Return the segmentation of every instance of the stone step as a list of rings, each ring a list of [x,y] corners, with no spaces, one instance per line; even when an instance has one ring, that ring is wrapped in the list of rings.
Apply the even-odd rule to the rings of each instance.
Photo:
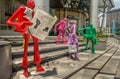
[[[44,53],[40,54],[41,58],[50,58],[48,57],[59,55],[64,54],[68,52],[68,49],[64,49],[60,51],[57,51],[56,49],[56,51],[48,53]],[[21,62],[22,58],[22,57],[18,58],[13,58],[13,62],[17,64],[22,63],[20,62],[16,62],[20,60]],[[28,56],[28,60],[33,60],[33,54],[32,56]],[[83,50],[85,48],[83,47],[79,47],[79,51]]]
[[[15,44],[19,42],[21,43],[24,39],[23,36],[0,36],[0,40],[1,39],[8,41],[9,41]],[[47,36],[44,40],[40,40],[39,38],[39,42],[55,42],[57,38],[57,36]],[[84,37],[78,36],[77,35],[77,39],[80,41],[84,41],[83,38]],[[30,42],[34,41],[33,40],[30,36]],[[66,42],[68,40],[68,36],[64,36],[66,37]],[[62,42],[62,39],[60,39],[60,42]]]
[[[23,59],[22,58],[23,53],[21,54],[20,55],[21,48],[15,47],[13,47],[13,49],[15,52],[11,52],[13,53],[13,67],[14,71],[17,71],[17,69],[20,70],[21,69],[20,65],[22,61],[18,61]],[[41,48],[40,54],[43,59],[43,61],[45,61],[52,58],[53,55],[54,57],[55,53],[57,56],[57,54],[61,56],[56,57],[58,58],[62,56],[63,56],[67,55],[66,51],[68,50],[68,46],[66,49],[62,49],[64,52],[63,54],[63,52],[58,54],[59,50],[61,50],[60,48],[57,50],[54,49],[55,50],[53,51],[47,51],[47,54],[46,52],[42,53],[42,50],[46,50],[47,49],[48,50],[48,48],[46,48],[42,49]],[[32,54],[34,53],[30,53],[30,55],[28,55],[28,59],[31,60],[28,62],[32,63],[32,58],[33,60],[32,56],[33,58]],[[61,46],[59,47],[63,47],[65,45],[60,46],[61,45],[52,44],[54,45],[50,45],[50,46],[54,46],[49,48],[51,49],[55,48],[53,47]],[[80,43],[79,47],[80,45],[79,50],[81,50],[81,46],[85,46],[81,44]],[[43,47],[48,47],[46,46],[48,45],[44,45],[40,47],[42,48]],[[30,47],[29,45],[29,47],[31,50],[32,51],[33,51]],[[16,53],[16,51],[18,52],[19,54]],[[49,44],[48,46],[49,47]],[[82,48],[83,50],[83,47]],[[29,52],[30,52],[30,51],[29,50]],[[48,53],[49,53],[49,54],[48,55]],[[52,59],[52,60],[53,60],[54,59]]]
[[[38,45],[39,43],[39,45],[48,44],[56,44],[56,40],[46,40],[42,41],[39,41]],[[12,47],[16,47],[24,45],[23,44],[23,40],[18,41],[14,40],[9,42],[12,42]],[[32,40],[30,41],[29,42],[29,46],[33,45],[33,40]],[[62,40],[61,42],[60,40],[59,44],[63,44]],[[82,42],[83,42],[85,41],[79,40],[77,41]]]
[[[96,78],[102,79],[106,79],[104,77],[102,78],[98,78],[102,76],[100,75],[102,74],[98,73],[99,72],[99,70],[91,68],[87,68],[83,67],[88,65],[87,64],[96,59],[97,60],[96,58],[103,54],[104,52],[108,52],[109,53],[104,55],[108,56],[112,55],[112,52],[109,52],[113,50],[115,51],[116,48],[113,48],[113,44],[112,41],[108,41],[110,42],[107,42],[107,50],[103,51],[96,51],[96,55],[92,55],[90,50],[87,51],[87,53],[81,53],[83,52],[79,53],[79,55],[80,61],[76,61],[72,60],[65,56],[66,57],[62,57],[55,59],[51,60],[51,61],[43,63],[42,65],[45,67],[46,71],[47,72],[41,73],[42,72],[36,73],[35,70],[36,70],[35,66],[29,67],[29,71],[31,74],[31,76],[27,79],[66,79],[65,77],[75,71],[81,68],[84,68],[82,69],[81,69],[80,73],[75,73],[79,75],[76,76],[73,76],[68,79],[92,79],[94,75],[95,77],[96,73],[97,73],[99,74],[94,78],[98,79]],[[12,79],[25,79],[25,77],[23,75],[23,70],[22,70],[15,72],[12,77]],[[56,54],[59,53],[65,52],[65,51],[67,48],[63,50],[62,51],[58,50],[50,52],[50,54],[46,53],[45,53],[46,55],[43,54],[44,55],[43,57],[46,57],[47,55],[51,55],[44,60],[43,58],[43,62],[44,61],[48,60],[46,59],[48,58],[49,61],[49,57],[51,57]],[[116,59],[117,55],[120,55],[117,53],[115,53],[113,57],[115,56]],[[106,78],[107,79],[109,79],[109,76],[105,76]],[[42,56],[42,55],[41,53],[41,58]],[[45,46],[47,45],[42,45]],[[15,59],[18,60],[20,59]],[[111,77],[110,79],[112,79]],[[56,53],[53,53],[54,52]]]
[[[14,34],[10,35],[5,34],[7,35],[2,34],[4,35],[0,35],[0,39],[10,40],[11,41],[16,40],[20,40],[18,41],[23,40],[23,38],[22,34],[18,34],[17,32],[18,35],[15,34],[14,36]],[[57,38],[57,36],[46,36],[45,40],[56,40]],[[81,36],[77,36],[78,41],[79,39],[83,39],[83,37]],[[66,36],[65,36],[67,40],[68,38],[67,34]],[[32,38],[30,36],[30,40],[32,40]],[[0,30],[0,32],[1,32],[1,31]]]
[[[67,54],[68,49],[63,49],[65,50],[51,52],[50,53],[46,53],[40,54],[41,57],[43,61],[43,63],[47,62],[58,59],[63,57],[68,56],[68,52]],[[13,61],[13,67],[14,71],[21,70],[22,69],[20,65],[21,65],[22,61],[22,57],[18,58],[14,58]],[[28,59],[30,66],[34,66],[32,63],[33,59],[33,56],[28,56]],[[84,47],[79,47],[79,51],[82,52]]]
[[[44,53],[48,53],[61,50],[68,49],[68,45],[58,44],[60,45],[52,44],[48,44],[44,45],[39,45],[39,50],[40,54]],[[23,55],[23,51],[25,50],[21,47],[12,47],[12,54],[13,58],[16,58],[24,56]],[[28,56],[34,55],[33,54],[33,50],[34,52],[33,47],[34,46],[29,46],[28,49]],[[80,45],[81,47],[85,45],[84,43],[79,43],[79,47]]]
[[[30,66],[29,71],[31,74],[31,75],[28,79],[32,78],[36,78],[37,75],[38,77],[38,79],[43,79],[41,78],[46,79],[48,78],[49,79],[52,77],[54,77],[51,79],[64,79],[62,78],[65,74],[66,76],[68,72],[69,74],[72,68],[72,71],[76,69],[77,68],[81,67],[83,65],[87,62],[89,61],[87,57],[88,57],[90,56],[89,52],[90,54],[90,50],[88,53],[79,53],[79,55],[80,61],[75,61],[71,59],[70,59],[67,57],[63,57],[59,59],[54,60],[47,63],[43,64],[43,67],[45,67],[46,71],[45,73],[40,73],[42,72],[36,73],[35,70],[36,72],[36,67],[34,66],[31,68]],[[16,72],[12,75],[15,75],[13,79],[21,79],[19,78],[18,77],[22,76],[23,79],[25,79],[25,77],[23,75],[23,70],[21,70]]]
[[[63,48],[65,48],[65,49],[68,48],[67,44],[65,45],[64,44],[58,44],[57,46],[55,43],[53,44],[52,43],[55,41],[52,41],[52,40],[48,40],[51,41],[50,43],[49,42],[40,42],[41,45],[39,45],[39,50],[40,50],[40,53],[45,52],[45,51],[49,51],[50,52],[51,51],[50,48],[53,48],[55,46],[57,51],[58,50]],[[21,54],[23,52],[24,49],[22,48],[22,44],[21,43],[23,42],[17,44],[21,44],[21,46],[20,47],[16,46],[14,47],[14,46],[12,47],[12,53],[15,53],[13,54],[13,57],[14,55]],[[33,45],[32,44],[33,44],[33,42],[31,42],[31,45],[29,46],[28,51],[31,52],[33,51]],[[81,45],[79,44],[79,46],[82,46],[85,45],[85,42],[83,42],[81,41],[80,43],[81,43]],[[111,45],[111,42],[109,41],[107,44],[107,45]],[[41,43],[47,43],[44,45],[44,44]],[[48,48],[45,48],[45,47],[48,47]],[[46,45],[46,44],[48,44]],[[49,45],[49,44],[51,44]],[[32,45],[32,46],[31,45]],[[46,50],[47,49],[47,50]]]
[[[67,53],[66,52],[68,51],[68,47],[67,49],[64,49],[60,51],[62,53],[59,53],[59,50],[54,51],[47,53],[43,52],[45,53],[40,53],[41,56],[44,62],[45,59],[45,61],[48,60],[48,59],[53,57],[54,56],[58,57],[56,56],[60,57],[63,56],[67,56]],[[22,61],[20,60],[22,60],[22,56],[17,55],[17,57],[14,57],[13,55],[13,67],[14,69],[17,68],[19,67]],[[29,62],[32,63],[33,56],[31,54],[29,57],[28,55]],[[79,51],[81,51],[85,48],[82,46],[81,46],[79,47]],[[19,57],[18,58],[18,56],[19,56]],[[17,70],[18,69],[16,69],[16,70]]]
[[[1,30],[0,32],[0,36],[17,36],[15,37],[20,36],[21,36],[21,34],[17,32],[14,32],[14,30]]]
[[[39,41],[38,45],[39,43],[39,45],[48,44],[56,44],[56,41],[54,40],[50,40],[48,41]],[[12,43],[12,47],[18,47],[23,45],[23,41],[13,41]],[[33,41],[29,41],[29,46],[33,45]],[[62,44],[62,41],[60,41],[60,44]]]
[[[79,65],[82,65],[83,62],[83,66],[85,63],[88,63],[90,61],[90,59],[94,59],[94,56],[93,55],[91,55],[91,53],[90,53],[91,51],[90,50],[88,51],[89,53],[81,53],[79,54],[80,56],[79,58],[80,58],[80,63],[78,63],[78,67],[79,67]],[[62,63],[61,66],[58,66],[63,68],[62,65],[63,65],[64,61],[66,62],[65,60],[62,59],[66,58],[66,60],[69,60],[68,64],[70,64],[71,63],[71,59],[69,59],[67,57],[63,57],[59,59],[55,59],[54,61],[58,61],[59,63]],[[63,79],[55,75],[55,76],[47,76],[46,79],[48,78],[48,79],[52,77],[53,79],[57,79],[58,78],[58,79]],[[62,72],[60,70],[61,70],[61,68],[57,68],[57,71],[59,71],[59,75],[61,75]],[[102,53],[101,52],[97,51],[97,55],[95,55],[95,57]],[[49,61],[49,66],[52,66],[53,67],[54,66],[55,67],[55,65],[51,65],[50,63],[52,63],[52,61]],[[35,66],[33,66],[33,69],[34,69],[33,71],[33,74],[35,72]],[[38,75],[39,78],[42,79],[42,77],[40,77],[40,75]],[[45,72],[44,75],[48,75]],[[32,78],[34,77],[35,78],[35,76],[31,76]],[[109,46],[110,43],[108,44],[109,47],[108,48],[109,48],[110,46]],[[72,61],[73,64],[75,61]],[[30,71],[32,68],[30,67]],[[63,50],[63,53],[65,50]],[[47,56],[48,54],[46,53]],[[52,56],[51,54],[49,54],[50,55]],[[77,63],[78,61],[76,61]],[[53,64],[55,64],[55,62]],[[49,67],[47,67],[49,69]],[[71,68],[69,68],[71,70]],[[43,79],[45,79],[45,77]],[[42,54],[41,54],[42,57]],[[43,56],[46,57],[46,56]],[[19,71],[17,72],[18,73]],[[32,71],[31,72],[32,73]],[[31,78],[29,77],[29,78]],[[111,44],[112,45],[112,44]],[[60,51],[59,51],[60,52]],[[62,51],[61,51],[62,52]],[[57,53],[56,53],[57,54]],[[46,59],[45,59],[46,60]],[[43,60],[44,61],[44,60]],[[44,65],[44,64],[43,64]],[[46,66],[46,65],[45,66]],[[48,70],[49,71],[49,70]],[[23,73],[23,72],[22,73]],[[21,74],[22,75],[22,74]],[[37,76],[37,75],[36,75]],[[24,76],[23,76],[24,77]],[[17,79],[17,78],[16,78]],[[19,78],[18,79],[19,79]]]
[[[96,51],[97,54],[95,55],[91,55],[90,50],[88,50],[88,53],[80,53],[79,55],[80,61],[74,61],[66,57],[61,57],[63,58],[52,60],[54,61],[50,61],[47,63],[43,64],[44,68],[45,66],[46,68],[47,69],[45,73],[35,73],[35,67],[34,65],[33,68],[34,70],[29,72],[34,73],[34,74],[29,77],[28,79],[34,79],[32,78],[37,79],[63,79],[65,76],[78,69],[81,67],[82,67],[87,63],[88,63],[93,60],[104,52],[106,51]],[[14,73],[15,74],[13,79],[21,79],[25,79],[23,75],[23,71],[19,71]],[[107,47],[107,49],[111,49],[111,47],[112,43],[111,45]],[[32,70],[31,66],[30,69],[31,70]],[[18,73],[21,72],[21,74]],[[52,70],[49,70],[50,69]],[[22,75],[22,78],[21,77]]]

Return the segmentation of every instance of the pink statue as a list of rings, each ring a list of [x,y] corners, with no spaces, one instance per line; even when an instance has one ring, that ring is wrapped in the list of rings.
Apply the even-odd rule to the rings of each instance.
[[[59,22],[59,23],[55,25],[54,30],[54,32],[56,32],[56,28],[57,28],[59,32],[58,36],[56,40],[56,44],[59,44],[60,38],[61,35],[62,37],[63,44],[66,44],[65,33],[65,28],[67,20],[65,17],[64,19]]]
[[[32,36],[34,43],[34,59],[33,63],[37,66],[36,71],[45,71],[43,67],[41,65],[42,60],[41,59],[39,54],[38,43],[38,38],[37,38],[32,35],[31,35],[27,32],[29,28],[28,27],[33,24],[32,23],[27,17],[32,18],[34,17],[34,12],[33,10],[35,6],[35,4],[33,0],[28,0],[27,6],[20,6],[12,16],[7,20],[6,24],[11,25],[9,26],[13,26],[15,27],[15,31],[18,32],[22,33],[24,37],[25,41],[24,54],[22,64],[22,66],[24,70],[24,76],[27,77],[29,76],[28,71],[28,67],[29,65],[27,57],[28,48],[28,44],[29,42],[30,36]],[[18,19],[16,22],[15,19]]]

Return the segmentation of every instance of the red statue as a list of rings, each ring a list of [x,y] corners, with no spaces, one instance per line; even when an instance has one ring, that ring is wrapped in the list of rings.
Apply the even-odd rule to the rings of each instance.
[[[34,43],[34,59],[33,63],[37,66],[36,71],[45,71],[45,70],[41,65],[41,61],[42,61],[39,54],[38,43],[38,38],[35,37],[29,34],[28,31],[29,25],[30,27],[33,23],[28,19],[32,19],[34,16],[34,12],[33,10],[35,6],[35,4],[33,0],[29,0],[27,4],[27,6],[20,6],[12,16],[7,20],[6,24],[11,25],[9,26],[14,26],[15,28],[15,30],[14,31],[22,33],[24,37],[25,42],[24,53],[22,64],[22,66],[24,70],[24,76],[27,77],[29,76],[28,71],[28,67],[29,65],[27,56],[28,48],[28,47],[30,36],[32,36]],[[17,21],[14,20],[18,19],[17,20]]]
[[[56,44],[58,44],[60,40],[60,36],[62,36],[63,45],[64,44],[66,44],[65,33],[65,28],[67,21],[67,19],[65,17],[64,19],[60,21],[60,22],[56,24],[54,28],[54,32],[56,32],[56,28],[57,28],[59,32],[58,35],[57,39],[56,40]]]

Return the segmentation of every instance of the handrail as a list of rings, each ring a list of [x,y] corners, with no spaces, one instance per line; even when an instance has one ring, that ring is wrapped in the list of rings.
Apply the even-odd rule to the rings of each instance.
[[[0,26],[9,26],[6,24],[0,24]]]

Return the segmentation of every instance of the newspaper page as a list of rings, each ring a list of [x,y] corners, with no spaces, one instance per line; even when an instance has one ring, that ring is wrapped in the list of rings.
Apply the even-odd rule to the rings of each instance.
[[[44,40],[45,38],[48,34],[50,30],[53,26],[55,23],[57,19],[57,17],[55,16],[53,17],[49,14],[39,8],[36,10],[36,11],[34,16],[32,20],[33,24],[33,25],[29,27],[29,33],[38,38],[39,39]]]
[[[68,49],[69,53],[76,53],[77,51],[76,45],[69,45]]]

